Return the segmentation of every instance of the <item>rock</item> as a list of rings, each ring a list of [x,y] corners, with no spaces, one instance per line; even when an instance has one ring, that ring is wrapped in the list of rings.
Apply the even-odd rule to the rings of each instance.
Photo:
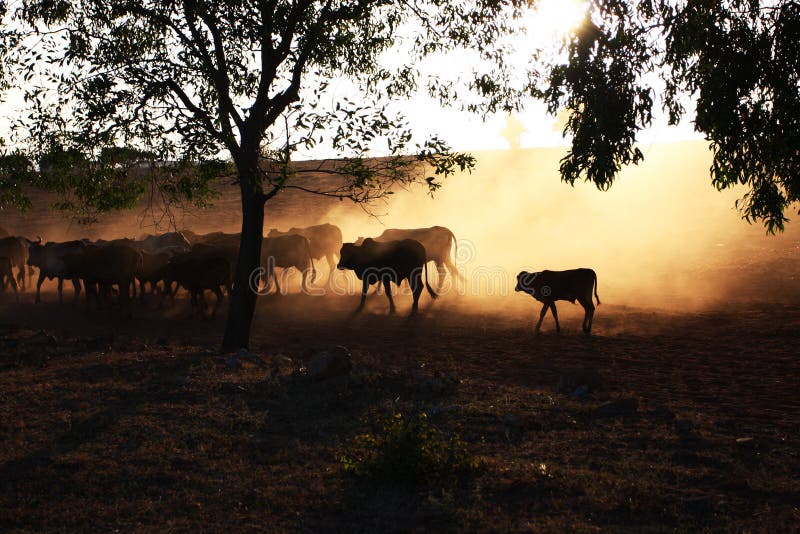
[[[585,385],[581,385],[576,388],[572,394],[572,396],[580,400],[586,400],[589,396],[589,387]]]
[[[638,399],[634,398],[622,398],[602,404],[594,410],[594,415],[600,417],[623,417],[633,415],[637,413],[639,404]]]
[[[308,374],[311,379],[318,381],[323,380],[338,376],[344,375],[349,373],[353,367],[351,355],[346,347],[338,346],[329,351],[323,351],[314,356],[308,365]]]
[[[598,371],[594,369],[576,369],[563,372],[560,376],[556,388],[557,392],[571,395],[579,388],[584,387],[587,394],[591,392],[595,392],[602,388],[603,381],[602,377]]]

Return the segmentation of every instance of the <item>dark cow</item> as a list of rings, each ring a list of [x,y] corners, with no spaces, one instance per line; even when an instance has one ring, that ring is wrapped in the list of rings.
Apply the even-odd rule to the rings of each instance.
[[[233,234],[229,234],[219,231],[203,234],[199,234],[185,229],[180,232],[187,240],[191,246],[201,243],[206,244],[221,240],[225,241],[235,238],[238,240],[240,234],[237,233]]]
[[[544,318],[548,309],[552,309],[552,314],[555,320],[557,332],[561,332],[555,302],[559,300],[569,301],[573,303],[577,300],[585,310],[585,315],[582,327],[585,334],[590,334],[592,326],[595,307],[592,298],[593,290],[598,306],[600,302],[597,292],[597,275],[592,269],[582,268],[563,271],[520,272],[517,276],[515,291],[528,293],[543,304],[538,322],[536,326],[536,332],[539,333]]]
[[[457,257],[457,241],[452,231],[444,226],[434,226],[429,228],[407,229],[387,229],[374,241],[385,242],[408,239],[412,239],[422,244],[426,251],[427,260],[435,262],[438,274],[438,286],[441,290],[447,272],[463,281],[465,280],[463,276],[457,269],[451,256],[451,250]],[[364,241],[360,237],[355,244],[359,244]]]
[[[199,311],[202,316],[206,318],[204,291],[209,289],[218,297],[211,313],[211,318],[215,315],[220,304],[224,297],[221,287],[225,287],[230,295],[232,283],[232,270],[231,263],[223,254],[219,254],[210,249],[194,249],[190,252],[171,258],[162,271],[165,287],[164,297],[168,294],[172,297],[175,293],[171,289],[173,283],[177,284],[175,290],[180,286],[190,292],[192,309]],[[199,308],[202,302],[203,308]]]
[[[316,272],[310,248],[309,240],[305,237],[300,235],[284,235],[282,236],[264,238],[262,243],[261,264],[265,271],[265,283],[269,288],[271,278],[275,283],[277,293],[282,292],[275,271],[276,267],[287,269],[293,267],[302,273],[302,287],[304,291],[308,291],[308,282],[307,277],[310,269],[311,275],[310,283],[313,283],[316,277]]]
[[[336,268],[336,259],[341,249],[343,243],[343,239],[341,229],[334,225],[326,223],[319,225],[301,228],[297,227],[292,227],[286,232],[281,232],[276,229],[272,229],[268,234],[269,238],[287,235],[301,235],[309,240],[311,256],[315,259],[326,258],[329,268],[329,275],[328,280],[329,284],[332,275]]]
[[[64,261],[67,271],[77,273],[79,278],[83,281],[86,292],[87,308],[90,304],[90,297],[95,297],[100,308],[100,295],[110,295],[112,286],[118,285],[120,304],[129,307],[131,291],[135,283],[135,277],[137,272],[141,271],[142,263],[142,255],[136,248],[126,245],[108,244],[106,245],[86,245],[83,250],[71,252],[64,255]]]
[[[12,264],[12,268],[16,267],[18,271],[16,280],[19,285],[24,290],[26,286],[25,280],[26,264],[28,257],[28,252],[27,241],[23,238],[14,236],[0,238],[0,257],[8,258]]]
[[[136,245],[142,252],[146,252],[150,254],[157,254],[166,253],[172,256],[190,251],[191,245],[190,241],[180,232],[170,232],[158,235],[152,235],[146,234],[142,236],[136,241]]]
[[[50,242],[46,243],[28,241],[29,245],[29,257],[27,261],[28,265],[37,267],[39,271],[36,287],[35,303],[41,302],[40,295],[41,286],[45,278],[49,280],[58,278],[58,291],[59,303],[63,303],[63,282],[66,278],[72,282],[74,290],[74,296],[73,303],[77,303],[81,289],[78,273],[74,271],[70,271],[64,261],[64,256],[69,253],[82,252],[87,245],[81,241],[73,241],[61,243]]]
[[[11,286],[14,292],[16,301],[19,302],[18,286],[13,271],[13,266],[10,258],[6,257],[0,257],[0,279],[2,279],[2,283],[4,290],[7,282]]]
[[[413,295],[412,315],[417,314],[419,298],[423,288],[421,273],[425,272],[425,285],[432,298],[438,298],[437,294],[428,282],[426,249],[418,242],[410,239],[397,241],[381,242],[368,238],[360,245],[353,243],[345,243],[341,250],[338,268],[342,270],[347,269],[353,270],[362,283],[362,292],[361,301],[357,311],[361,311],[364,306],[369,286],[376,283],[382,283],[390,305],[390,313],[394,314],[396,311],[391,292],[391,282],[399,286],[403,279],[407,279]]]
[[[141,267],[136,274],[136,278],[139,282],[140,298],[143,300],[146,292],[146,284],[150,283],[150,293],[154,294],[158,288],[157,284],[163,280],[163,269],[167,264],[171,256],[167,252],[151,253],[141,250],[142,262]]]

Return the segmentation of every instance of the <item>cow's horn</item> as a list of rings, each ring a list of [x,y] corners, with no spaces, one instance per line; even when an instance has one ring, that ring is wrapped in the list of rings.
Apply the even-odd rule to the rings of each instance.
[[[38,235],[37,236],[37,242],[35,243],[40,244],[42,243],[42,237]]]

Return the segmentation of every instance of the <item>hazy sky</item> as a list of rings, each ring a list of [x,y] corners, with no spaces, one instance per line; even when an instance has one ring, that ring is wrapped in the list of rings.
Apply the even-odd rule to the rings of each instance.
[[[423,94],[408,102],[396,102],[396,109],[406,115],[409,121],[422,136],[437,134],[449,142],[455,150],[480,150],[503,149],[509,146],[505,136],[509,119],[505,113],[486,118],[485,122],[480,117],[454,109],[443,108],[439,103]],[[518,61],[524,63],[532,50],[536,48],[555,48],[565,33],[583,18],[585,10],[585,0],[539,0],[539,10],[525,18],[526,34],[520,44]],[[548,115],[542,102],[530,101],[525,110],[513,117],[522,148],[557,146],[567,144],[561,133],[563,125],[560,119]],[[687,122],[677,127],[667,127],[665,118],[659,112],[653,127],[639,136],[642,145],[703,138],[693,131],[692,125]],[[21,92],[12,90],[0,105],[0,137],[8,137],[8,118],[20,113],[24,107]],[[467,74],[471,69],[468,59],[450,56],[432,61],[428,68],[448,71],[453,74]],[[336,156],[321,145],[312,151],[300,151],[294,159],[308,159]],[[347,81],[335,82],[331,83],[331,98],[336,98],[337,94],[352,97],[354,89]]]

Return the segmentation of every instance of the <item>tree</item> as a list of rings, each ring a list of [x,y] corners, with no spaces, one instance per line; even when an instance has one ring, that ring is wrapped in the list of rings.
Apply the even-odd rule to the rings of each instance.
[[[561,163],[562,178],[570,183],[583,178],[603,189],[610,187],[621,166],[641,161],[644,155],[635,145],[637,133],[652,123],[656,93],[664,94],[661,102],[673,125],[690,113],[686,105],[694,102],[694,128],[705,135],[713,152],[712,183],[720,190],[743,184],[749,190],[737,204],[746,220],[763,222],[770,233],[784,229],[787,212],[800,198],[800,2],[779,0],[593,0],[588,7],[586,21],[564,42],[565,59],[545,66],[546,82],[532,91],[545,98],[553,114],[565,107],[570,114],[564,132],[572,137],[571,149]]]
[[[257,295],[247,285],[251,273],[259,267],[265,202],[290,185],[292,148],[317,143],[324,131],[333,148],[347,157],[334,171],[351,179],[340,189],[316,192],[365,201],[390,192],[391,184],[421,180],[420,165],[433,171],[425,178],[430,189],[438,187],[440,178],[474,165],[471,156],[451,153],[445,143],[434,136],[417,142],[401,115],[389,111],[391,101],[411,94],[421,82],[444,102],[454,102],[458,85],[434,76],[424,79],[415,65],[424,58],[455,49],[470,50],[481,64],[469,85],[479,97],[471,109],[513,109],[515,93],[507,90],[511,72],[505,62],[504,35],[512,32],[524,1],[446,0],[213,0],[31,0],[7,15],[1,40],[7,52],[4,59],[25,89],[31,112],[19,120],[17,130],[29,133],[33,152],[42,146],[56,146],[61,153],[79,149],[89,163],[71,177],[87,177],[89,190],[105,181],[119,192],[120,178],[108,173],[93,179],[89,170],[103,169],[101,153],[110,146],[128,146],[154,154],[162,164],[175,161],[200,162],[227,153],[235,166],[243,213],[241,241],[224,343],[225,348],[247,347]],[[329,80],[347,78],[359,93],[358,98],[337,101],[332,109],[323,104],[324,89]],[[397,46],[404,48],[405,62],[393,66],[386,63],[381,54]],[[365,157],[377,140],[384,144],[388,156],[378,161]],[[86,184],[72,182],[65,187],[80,190]],[[123,205],[131,199],[123,196],[117,203]]]

